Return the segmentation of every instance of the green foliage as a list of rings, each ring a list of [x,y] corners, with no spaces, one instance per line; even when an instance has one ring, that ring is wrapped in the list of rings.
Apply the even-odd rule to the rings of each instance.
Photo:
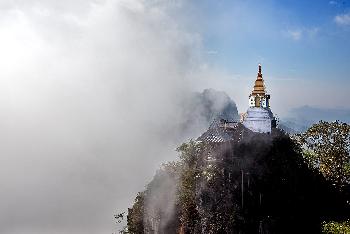
[[[144,214],[144,198],[145,192],[139,192],[136,197],[134,204],[132,208],[128,209],[127,224],[128,228],[128,232],[134,234],[140,234],[144,233],[144,226],[143,222]]]
[[[188,232],[190,230],[194,230],[199,221],[199,216],[196,203],[196,187],[197,181],[200,175],[201,171],[198,164],[199,159],[200,159],[204,149],[204,145],[205,144],[193,141],[188,142],[190,143],[185,143],[180,146],[177,150],[180,154],[180,158],[183,165],[180,181],[178,195],[181,208],[181,215],[180,219],[183,226],[185,232]]]
[[[174,178],[176,178],[181,174],[182,168],[182,163],[177,161],[170,161],[172,162],[163,163],[160,170],[164,171],[165,172],[170,176]]]
[[[128,228],[122,233],[258,233],[317,233],[321,231],[320,220],[343,220],[349,218],[349,207],[346,203],[342,191],[335,188],[327,178],[338,183],[344,183],[349,182],[349,126],[338,122],[331,123],[322,122],[311,127],[306,133],[298,135],[298,144],[282,133],[277,131],[270,135],[256,134],[246,135],[243,141],[218,144],[206,144],[196,141],[190,141],[181,145],[177,150],[180,154],[180,161],[163,164],[147,187],[144,192],[138,194],[133,205],[128,214]],[[323,223],[322,229],[324,233],[348,233],[349,220],[347,223]],[[167,216],[164,207],[172,207],[175,198],[174,216]],[[324,176],[314,171],[320,170]]]
[[[176,188],[178,179],[182,170],[182,162],[169,162],[162,165],[153,178],[150,183],[148,183],[144,192],[138,194],[135,200],[133,207],[129,210],[128,215],[127,232],[123,233],[134,233],[138,234],[145,233],[155,233],[154,226],[161,226],[165,233],[172,232],[172,230],[177,230],[178,226],[177,218],[169,217],[171,213],[167,211],[168,206],[171,206]],[[175,207],[174,212],[176,217],[177,216]]]
[[[350,182],[350,158],[349,154],[350,148],[350,125],[336,121],[330,123],[328,122],[320,121],[319,123],[315,124],[304,133],[297,135],[296,139],[302,146],[304,150],[304,157],[306,161],[311,168],[317,169],[327,178],[339,186],[342,186]]]
[[[190,168],[195,168],[196,166],[195,164],[197,163],[204,149],[204,143],[191,140],[187,143],[183,143],[181,146],[177,148],[177,151],[180,152],[180,159],[183,163],[186,166]]]
[[[350,220],[346,220],[348,221],[340,222],[334,222],[334,221],[326,223],[325,221],[323,224],[322,229],[322,233],[329,234],[349,234],[350,232]]]

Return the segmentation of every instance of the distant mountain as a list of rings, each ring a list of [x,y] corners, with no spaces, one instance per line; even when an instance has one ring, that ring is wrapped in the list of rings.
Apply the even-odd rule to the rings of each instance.
[[[295,119],[291,119],[287,118],[288,119],[280,119],[278,126],[278,128],[279,128],[290,134],[294,134],[299,133],[306,131],[311,124],[309,125],[304,125],[304,123],[303,121],[299,121]]]
[[[225,92],[221,91],[217,91],[213,89],[206,89],[199,93],[195,93],[192,105],[193,109],[192,109],[195,113],[200,114],[206,119],[206,121],[210,122],[216,118],[220,118],[233,121],[237,120],[239,118],[238,113],[237,107],[235,103]]]
[[[342,109],[320,108],[308,106],[301,106],[303,107],[294,108],[289,111],[287,117],[280,120],[280,127],[286,131],[292,133],[305,131],[307,129],[313,124],[318,122],[321,120],[328,122],[338,120],[343,122],[350,123],[350,109]]]
[[[199,134],[206,129],[207,129],[214,119],[223,119],[231,121],[238,121],[239,117],[237,108],[236,104],[225,92],[221,91],[217,91],[213,89],[206,89],[201,92],[197,92],[192,94],[186,101],[183,106],[184,117],[184,121],[182,125],[182,128],[185,134],[188,132],[191,133]]]

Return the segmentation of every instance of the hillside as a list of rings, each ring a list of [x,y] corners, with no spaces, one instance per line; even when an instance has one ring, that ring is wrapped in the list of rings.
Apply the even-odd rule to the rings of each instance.
[[[349,218],[350,210],[344,194],[340,192],[318,173],[309,169],[303,160],[301,150],[298,145],[280,130],[274,129],[271,135],[253,133],[240,125],[237,129],[239,137],[224,143],[211,143],[200,141],[192,141],[185,143],[178,148],[180,155],[180,161],[164,164],[143,192],[139,193],[132,208],[128,212],[128,232],[133,233],[319,233],[322,221],[336,220]]]

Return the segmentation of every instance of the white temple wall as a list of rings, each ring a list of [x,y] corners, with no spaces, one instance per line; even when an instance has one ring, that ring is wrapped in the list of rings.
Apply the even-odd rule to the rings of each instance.
[[[247,120],[242,124],[249,129],[254,132],[265,133],[271,133],[271,120]]]
[[[250,107],[247,111],[247,116],[242,124],[249,129],[254,132],[265,133],[271,133],[271,129],[272,127],[271,123],[273,118],[273,115],[270,109],[255,107]]]

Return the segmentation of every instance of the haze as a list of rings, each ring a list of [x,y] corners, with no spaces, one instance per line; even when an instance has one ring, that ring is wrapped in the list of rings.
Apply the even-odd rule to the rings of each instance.
[[[291,88],[299,88],[300,82],[277,79],[275,83],[273,77],[282,73],[271,74],[274,68],[273,63],[258,53],[248,61],[243,61],[250,66],[243,73],[220,62],[222,57],[215,60],[215,55],[234,54],[239,57],[243,52],[228,47],[224,50],[208,39],[208,20],[196,20],[195,16],[206,18],[207,9],[197,9],[195,1],[167,0],[63,0],[59,1],[29,0],[2,0],[0,4],[0,215],[0,234],[41,233],[110,233],[118,231],[112,216],[118,212],[125,211],[131,204],[135,196],[151,178],[161,163],[176,158],[175,147],[185,139],[196,137],[206,126],[196,126],[192,133],[184,135],[178,127],[186,120],[188,112],[184,107],[192,93],[209,87],[226,91],[236,102],[241,112],[247,107],[247,97],[254,81],[258,62],[266,62],[267,76],[271,73],[270,88],[275,112],[286,112],[289,108],[306,104],[319,105],[323,103],[320,99],[323,90],[335,95],[333,99],[324,101],[329,106],[348,107],[343,97],[347,87],[338,83],[329,88],[327,81],[315,86],[316,93],[314,97],[308,91],[307,84],[302,87],[298,96],[294,97]],[[226,1],[219,1],[221,7]],[[309,80],[302,84],[314,83]],[[213,22],[222,22],[216,18]]]

